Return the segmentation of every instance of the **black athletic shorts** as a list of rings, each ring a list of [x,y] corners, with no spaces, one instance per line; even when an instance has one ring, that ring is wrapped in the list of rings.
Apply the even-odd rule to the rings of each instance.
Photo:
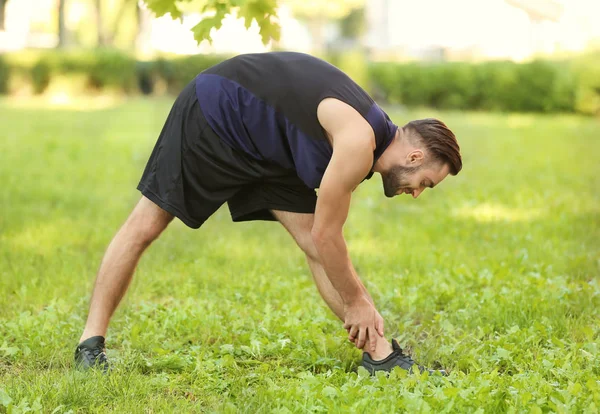
[[[314,213],[317,199],[315,190],[308,187],[300,180],[295,170],[284,169],[272,163],[258,161],[232,148],[220,139],[208,124],[200,109],[195,90],[195,82],[191,81],[184,89],[175,101],[149,159],[137,188],[145,196],[164,210],[174,215],[191,228],[199,228],[223,203],[227,202],[233,221],[266,220],[275,220],[269,209],[301,213]]]

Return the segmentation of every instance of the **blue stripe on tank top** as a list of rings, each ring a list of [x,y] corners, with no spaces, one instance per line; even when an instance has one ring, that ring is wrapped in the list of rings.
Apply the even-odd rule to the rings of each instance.
[[[305,184],[312,189],[318,187],[332,154],[332,148],[328,141],[315,139],[304,133],[279,112],[236,82],[218,75],[208,74],[201,74],[196,77],[196,92],[202,112],[213,130],[230,146],[241,151],[258,160],[272,162],[284,168],[294,170]]]
[[[318,188],[332,155],[332,148],[327,140],[314,138],[305,133],[292,123],[281,113],[236,82],[218,75],[210,74],[201,74],[196,77],[196,92],[200,107],[211,128],[232,148],[242,151],[256,160],[272,162],[284,168],[294,170],[304,183],[311,188]],[[365,118],[374,129],[377,144],[374,163],[395,136],[396,127],[376,104],[373,105]]]

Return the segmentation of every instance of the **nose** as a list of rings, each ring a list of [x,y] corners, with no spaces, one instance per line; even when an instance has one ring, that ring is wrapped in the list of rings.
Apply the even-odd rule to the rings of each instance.
[[[418,198],[418,196],[422,193],[424,189],[422,188],[418,189],[412,191],[412,195],[414,199]]]

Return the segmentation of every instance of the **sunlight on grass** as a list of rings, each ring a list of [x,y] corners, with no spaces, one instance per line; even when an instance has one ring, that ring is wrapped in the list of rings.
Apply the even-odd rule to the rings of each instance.
[[[27,251],[34,251],[38,254],[45,255],[51,255],[57,251],[57,248],[63,248],[68,245],[72,245],[83,241],[83,237],[76,230],[76,224],[68,218],[64,218],[59,220],[51,222],[42,222],[31,224],[17,232],[12,234],[3,234],[0,238],[9,242],[13,247]]]
[[[348,247],[352,254],[355,255],[369,256],[381,254],[381,247],[375,241],[367,239],[357,239],[348,241]]]
[[[4,104],[13,108],[30,109],[63,110],[69,110],[81,112],[88,112],[106,109],[114,108],[126,102],[126,98],[115,95],[100,95],[93,97],[89,97],[73,96],[65,92],[58,91],[54,93],[41,96],[29,97],[6,97],[0,99],[0,104]]]
[[[507,125],[511,128],[515,129],[527,127],[531,127],[535,122],[535,116],[533,115],[516,114],[512,114],[507,117]]]
[[[498,204],[487,203],[483,203],[475,206],[464,206],[456,208],[452,210],[452,215],[456,217],[473,219],[480,222],[486,222],[503,221],[512,222],[529,221],[542,218],[546,215],[544,210],[537,208],[509,207]]]

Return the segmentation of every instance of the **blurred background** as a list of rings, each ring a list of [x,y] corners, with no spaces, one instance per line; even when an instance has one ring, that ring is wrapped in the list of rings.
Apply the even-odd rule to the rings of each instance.
[[[600,175],[600,0],[179,0],[0,0],[0,413],[144,412],[365,412],[377,404],[376,412],[597,412],[600,397]],[[196,232],[176,219],[144,256],[108,333],[108,354],[116,368],[106,380],[70,373],[74,348],[84,325],[94,278],[106,247],[141,195],[135,189],[176,96],[200,71],[238,53],[289,50],[312,53],[339,67],[366,89],[398,124],[429,117],[441,118],[457,135],[465,165],[461,173],[417,198],[384,198],[378,176],[357,188],[345,232],[355,267],[386,321],[386,330],[426,366],[455,370],[449,387],[432,378],[382,377],[372,380],[352,374],[361,353],[348,343],[345,332],[320,299],[301,252],[282,226],[254,221],[233,226],[225,205]]]
[[[210,31],[210,41],[197,42],[191,29],[208,17],[200,11],[205,4],[219,2],[197,0],[179,3],[180,18],[174,19],[167,13],[158,18],[142,0],[0,0],[0,94],[26,98],[40,95],[59,105],[78,95],[109,94],[113,96],[175,94],[201,70],[229,56],[241,53],[275,50],[296,50],[320,56],[344,70],[383,103],[454,109],[549,112],[574,112],[593,115],[600,113],[600,1],[594,0],[379,0],[251,0],[259,7],[274,7],[281,31],[278,40],[265,40],[256,21],[248,22],[232,13],[226,15],[221,27]],[[163,0],[151,0],[147,4],[161,7],[170,2]]]

